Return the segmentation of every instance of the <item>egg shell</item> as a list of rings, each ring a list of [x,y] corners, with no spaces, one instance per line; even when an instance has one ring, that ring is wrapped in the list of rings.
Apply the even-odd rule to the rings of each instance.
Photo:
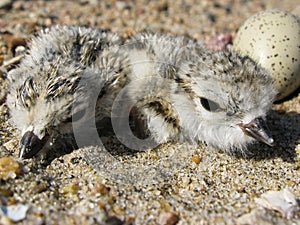
[[[239,52],[243,55],[249,56],[270,72],[275,84],[278,94],[275,100],[280,100],[292,93],[300,86],[300,21],[299,17],[287,12],[279,10],[269,10],[267,11],[263,11],[252,16],[241,26],[237,33],[233,43],[233,49]]]

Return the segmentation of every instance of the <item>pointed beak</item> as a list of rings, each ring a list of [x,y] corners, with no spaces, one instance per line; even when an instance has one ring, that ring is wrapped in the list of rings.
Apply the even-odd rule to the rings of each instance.
[[[44,142],[37,137],[32,131],[27,131],[23,136],[20,143],[20,148],[19,157],[22,158],[30,158],[37,154],[41,149],[43,146]]]
[[[266,125],[264,120],[260,118],[257,118],[246,124],[240,123],[242,124],[238,124],[244,133],[249,136],[270,146],[274,146],[274,142],[273,138],[268,135],[268,129]]]

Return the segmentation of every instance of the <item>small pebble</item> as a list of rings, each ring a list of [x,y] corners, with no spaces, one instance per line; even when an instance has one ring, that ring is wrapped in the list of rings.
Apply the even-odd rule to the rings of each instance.
[[[7,142],[2,145],[8,150],[8,151],[12,153],[12,152],[16,151],[17,148],[18,150],[18,140],[14,139],[12,139]]]
[[[108,188],[104,185],[100,183],[97,183],[95,186],[94,190],[92,190],[96,193],[100,193],[98,194],[104,195],[108,194],[109,190],[109,188]]]
[[[17,175],[21,174],[22,171],[21,168],[20,164],[12,158],[8,157],[2,157],[4,158],[0,158],[0,179],[5,180],[9,179],[10,178],[14,179]]]
[[[272,209],[278,211],[282,214],[282,216],[288,219],[292,219],[297,213],[299,210],[299,205],[300,207],[299,200],[290,188],[286,188],[281,191],[269,191],[263,194],[262,194],[260,198],[255,199],[256,203],[268,209]]]
[[[219,35],[214,37],[208,40],[207,44],[207,48],[211,49],[209,50],[217,51],[226,49],[226,46],[230,44],[232,44],[233,36],[234,35],[228,34],[221,34]]]
[[[62,191],[63,194],[68,195],[77,195],[80,188],[79,189],[79,184],[76,182],[72,182],[74,183],[70,183],[64,186],[61,191]]]
[[[179,217],[175,214],[171,212],[164,212],[160,214],[158,221],[159,224],[164,225],[174,225],[178,223],[179,221]]]
[[[15,49],[15,56],[18,56],[26,53],[26,48],[23,46],[17,46]]]
[[[198,155],[194,155],[193,157],[192,155],[192,160],[195,164],[199,164],[201,160],[201,157]]]
[[[12,38],[12,39],[9,44],[8,46],[10,50],[14,57],[15,56],[20,55],[20,50],[21,52],[21,49],[23,54],[26,50],[25,45],[26,47],[27,41],[25,38],[14,37],[16,38]],[[18,51],[18,53],[16,49],[19,48]],[[21,48],[22,47],[24,48]]]
[[[26,218],[27,212],[29,208],[29,206],[27,205],[20,204],[16,204],[14,205],[4,206],[0,206],[0,215],[7,217],[9,219],[14,222],[18,222]]]

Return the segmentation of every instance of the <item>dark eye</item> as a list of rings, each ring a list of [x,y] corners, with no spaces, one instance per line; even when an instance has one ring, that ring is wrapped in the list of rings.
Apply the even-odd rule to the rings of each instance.
[[[85,116],[86,110],[87,109],[83,109],[79,111],[74,114],[73,115],[71,119],[72,119],[72,122],[76,122],[83,118]]]
[[[221,110],[220,106],[215,102],[202,97],[200,97],[200,100],[201,104],[207,111],[214,112]]]

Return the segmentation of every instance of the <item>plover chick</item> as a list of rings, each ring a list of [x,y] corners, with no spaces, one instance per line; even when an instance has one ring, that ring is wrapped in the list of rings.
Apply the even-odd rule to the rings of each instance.
[[[9,82],[9,93],[7,97],[7,103],[13,123],[21,132],[22,137],[21,142],[20,157],[30,158],[42,149],[49,149],[57,147],[60,144],[65,145],[74,140],[72,136],[72,116],[82,114],[85,110],[87,100],[93,95],[99,85],[107,87],[114,86],[113,89],[123,85],[124,80],[122,76],[127,74],[123,70],[122,60],[125,60],[121,53],[117,53],[122,41],[118,35],[99,30],[95,30],[78,27],[57,26],[39,34],[38,36],[33,38],[29,52],[17,68],[9,72],[8,76]],[[103,88],[101,95],[104,102],[110,102],[113,95],[107,89]],[[88,88],[78,88],[79,81],[90,84]],[[103,106],[100,111],[105,113],[105,103],[101,107]],[[102,117],[100,112],[96,115]],[[106,95],[102,96],[105,91]]]
[[[231,51],[211,52],[189,40],[180,37],[146,34],[139,34],[124,44],[116,35],[95,30],[80,28],[57,27],[33,39],[29,53],[17,68],[9,73],[10,86],[7,101],[14,125],[21,131],[22,138],[20,156],[31,157],[42,149],[50,149],[57,144],[66,144],[72,137],[72,116],[88,111],[84,108],[90,97],[97,94],[96,115],[91,115],[90,119],[97,121],[110,114],[115,99],[123,89],[126,97],[122,104],[135,106],[136,116],[143,124],[142,128],[155,142],[180,141],[205,142],[226,151],[243,148],[256,139],[269,145],[273,145],[273,139],[268,136],[262,124],[275,96],[275,91],[269,74],[248,57],[243,57]],[[92,84],[88,90],[77,84]],[[101,91],[97,90],[99,86],[103,87]],[[74,110],[74,102],[77,103]]]
[[[184,141],[188,140],[194,143],[201,141],[225,151],[230,151],[234,149],[244,150],[248,144],[256,140],[261,141],[271,146],[275,143],[268,135],[265,120],[266,114],[270,108],[276,94],[273,83],[268,72],[251,59],[228,50],[224,51],[213,52],[191,42],[176,37],[141,34],[131,42],[129,55],[131,66],[131,81],[127,86],[128,93],[139,112],[140,117],[149,131],[149,135],[158,143],[163,143],[167,141]]]

